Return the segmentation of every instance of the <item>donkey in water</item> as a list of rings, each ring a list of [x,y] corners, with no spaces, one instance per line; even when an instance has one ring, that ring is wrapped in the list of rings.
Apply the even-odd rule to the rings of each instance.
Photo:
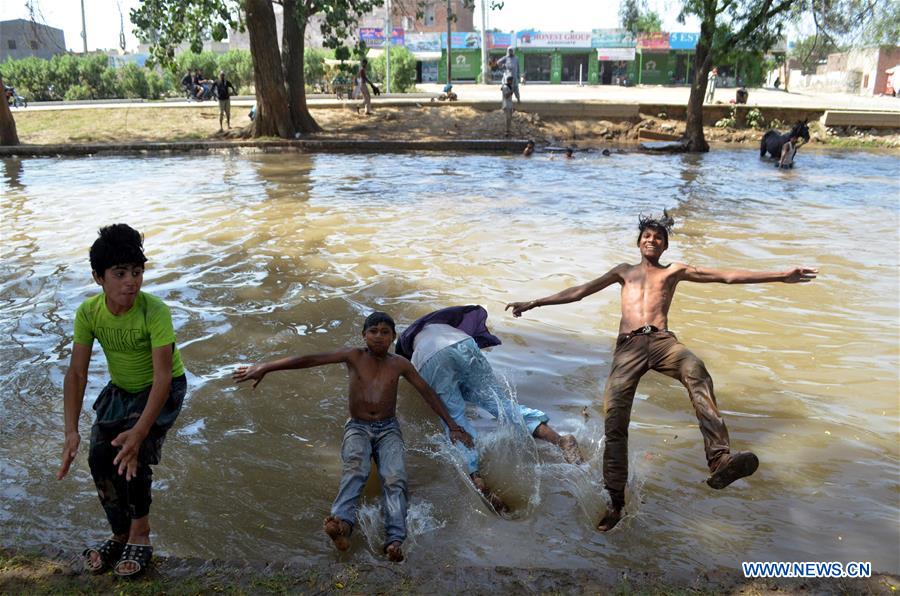
[[[810,141],[810,135],[807,120],[802,121],[798,121],[788,133],[781,134],[775,130],[769,130],[762,136],[760,147],[760,157],[765,157],[767,152],[775,159],[780,159],[783,145],[793,136],[801,137],[805,143]]]

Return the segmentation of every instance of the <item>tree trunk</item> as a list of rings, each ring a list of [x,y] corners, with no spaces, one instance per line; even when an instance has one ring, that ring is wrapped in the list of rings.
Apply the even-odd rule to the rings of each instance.
[[[253,124],[252,137],[277,136],[283,138],[293,138],[294,128],[285,87],[284,76],[277,40],[277,30],[271,0],[245,0],[244,4],[255,80],[257,109]]]
[[[709,146],[705,139],[703,127],[703,108],[709,73],[711,69],[713,36],[715,29],[714,19],[711,23],[703,22],[701,26],[701,33],[695,51],[695,64],[694,73],[687,110],[685,135],[683,140],[689,152],[709,152]]]
[[[17,134],[16,124],[13,116],[9,108],[4,90],[0,108],[0,146],[11,146],[20,144]],[[0,89],[4,89],[2,82],[2,77],[0,77]]]
[[[284,17],[283,19],[282,56],[289,106],[294,127],[298,131],[305,133],[320,132],[321,128],[312,117],[306,104],[304,64],[306,16],[302,17],[302,25],[298,22],[296,12],[296,0],[283,0]]]

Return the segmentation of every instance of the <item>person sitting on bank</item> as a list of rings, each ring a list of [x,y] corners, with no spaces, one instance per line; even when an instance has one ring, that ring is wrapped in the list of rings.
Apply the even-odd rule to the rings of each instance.
[[[732,452],[727,428],[717,406],[712,379],[701,359],[688,350],[668,328],[668,313],[678,284],[683,281],[703,283],[747,284],[776,282],[805,283],[816,278],[817,269],[796,267],[782,271],[715,270],[682,263],[660,264],[661,256],[668,247],[669,231],[675,221],[664,211],[662,218],[639,217],[639,235],[636,241],[642,258],[638,264],[621,263],[596,279],[537,300],[509,303],[507,307],[516,318],[533,308],[577,302],[614,284],[621,285],[621,316],[613,359],[604,394],[605,430],[603,461],[603,480],[612,503],[596,529],[607,532],[622,519],[628,473],[628,430],[635,393],[641,377],[651,369],[680,381],[687,389],[703,438],[710,475],[705,482],[714,489],[723,489],[738,479],[754,474],[759,463],[756,455],[750,452]]]
[[[517,404],[497,379],[490,364],[480,349],[502,344],[500,340],[487,330],[487,311],[477,304],[444,308],[417,319],[398,338],[395,351],[399,355],[410,359],[412,364],[422,377],[438,394],[449,412],[454,423],[476,439],[476,431],[466,416],[466,405],[470,404],[485,410],[494,418],[517,424],[523,424],[531,436],[558,446],[566,463],[579,464],[583,462],[575,437],[571,435],[561,436],[549,426],[547,415],[540,410]],[[476,449],[458,444],[473,483],[499,513],[509,510],[506,504],[488,488],[479,472],[479,459]]]

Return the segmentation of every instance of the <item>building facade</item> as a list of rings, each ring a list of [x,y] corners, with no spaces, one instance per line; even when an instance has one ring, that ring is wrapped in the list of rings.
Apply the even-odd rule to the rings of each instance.
[[[36,57],[48,60],[56,55],[66,53],[66,48],[63,30],[23,19],[17,19],[0,22],[0,63],[10,59],[16,60],[31,57]]]

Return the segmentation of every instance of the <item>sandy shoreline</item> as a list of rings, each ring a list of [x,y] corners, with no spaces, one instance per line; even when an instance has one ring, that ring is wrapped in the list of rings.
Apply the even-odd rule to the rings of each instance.
[[[877,574],[865,579],[744,579],[738,569],[731,573],[703,573],[689,577],[651,575],[636,570],[614,569],[569,569],[494,567],[457,567],[449,563],[443,568],[422,568],[409,563],[395,564],[379,561],[350,564],[336,562],[326,565],[310,566],[301,560],[281,561],[227,561],[172,557],[157,557],[150,571],[142,579],[122,580],[109,573],[94,576],[82,572],[80,557],[76,554],[48,548],[38,552],[0,548],[0,593],[222,593],[250,594],[263,593],[400,593],[425,594],[470,593],[474,594],[525,593],[595,594],[602,593],[776,594],[895,594],[900,585],[900,576]]]

